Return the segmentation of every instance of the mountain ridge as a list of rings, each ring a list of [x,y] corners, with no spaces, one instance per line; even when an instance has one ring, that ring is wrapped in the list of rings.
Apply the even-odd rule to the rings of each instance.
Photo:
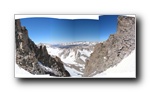
[[[32,74],[49,74],[54,76],[65,77],[70,76],[69,72],[66,70],[61,60],[57,57],[54,58],[50,55],[48,53],[45,45],[42,45],[38,47],[29,37],[28,34],[28,30],[24,27],[21,26],[21,23],[19,19],[18,19],[16,20],[15,21],[15,33],[16,49],[16,64],[20,67],[24,69]],[[50,68],[53,71],[46,71],[42,68],[38,62],[39,62],[43,65]]]
[[[121,62],[122,59],[127,56],[135,49],[136,43],[136,38],[135,21],[135,17],[123,16],[118,16],[118,20],[117,31],[115,34],[111,34],[107,40],[102,43],[96,44],[96,45],[93,52],[90,57],[86,62],[84,73],[83,77],[90,77],[97,74],[98,73],[100,73],[108,69],[109,68],[114,66]]]

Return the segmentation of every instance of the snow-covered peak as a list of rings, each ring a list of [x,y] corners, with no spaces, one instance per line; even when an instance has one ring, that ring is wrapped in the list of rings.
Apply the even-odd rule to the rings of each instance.
[[[94,45],[100,42],[94,42],[82,41],[77,41],[75,42],[69,42],[57,44],[58,45],[64,45],[62,46],[69,45]]]
[[[71,75],[71,76],[78,77],[80,76],[80,78],[83,73],[84,67],[85,67],[86,59],[90,57],[90,55],[93,51],[94,47],[98,42],[92,42],[82,41],[78,41],[76,42],[64,43],[58,44],[54,44],[49,47],[47,47],[48,54],[49,53],[52,57],[52,55],[55,56],[60,57],[61,60],[64,64],[67,70]]]
[[[45,46],[48,48],[53,47],[53,48],[56,47],[58,48],[58,47],[71,46],[93,46],[97,44],[97,43],[101,43],[100,42],[96,42],[82,41],[78,41],[74,42],[70,42],[58,43],[57,44],[55,43],[56,44],[46,43],[40,43],[36,45],[38,46],[42,46],[40,45]]]

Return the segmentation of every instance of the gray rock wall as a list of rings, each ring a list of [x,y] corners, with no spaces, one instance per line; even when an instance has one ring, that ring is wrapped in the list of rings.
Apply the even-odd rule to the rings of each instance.
[[[19,20],[15,20],[15,34],[16,50],[16,64],[18,65],[29,72],[33,74],[53,74],[53,76],[58,76],[63,77],[70,76],[69,72],[65,69],[63,64],[61,60],[58,57],[54,58],[49,55],[47,51],[45,46],[41,46],[38,48],[35,44],[28,36],[28,32],[26,28],[21,26],[20,20],[18,19]],[[53,72],[48,72],[44,70],[41,67],[38,63],[39,62],[45,66],[46,66],[52,69],[53,70],[55,71]]]
[[[136,44],[136,38],[135,21],[135,17],[119,16],[118,17],[118,23],[117,30],[116,34],[112,34],[105,42],[97,44],[94,49],[94,51],[91,55],[89,59],[86,63],[86,64],[83,77],[90,77],[98,73],[100,73],[108,69],[109,68],[114,66],[118,64],[123,58],[128,56],[135,48]]]

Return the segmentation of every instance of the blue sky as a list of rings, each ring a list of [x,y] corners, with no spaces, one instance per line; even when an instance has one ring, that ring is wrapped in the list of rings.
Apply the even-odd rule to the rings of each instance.
[[[26,27],[27,31],[28,29],[29,37],[36,43],[41,43],[39,42],[46,43],[59,43],[66,42],[83,41],[102,41],[107,40],[110,34],[114,34],[116,32],[117,28],[117,15],[105,15],[99,17],[99,20],[89,19],[73,19],[75,20],[70,19],[66,19],[48,18],[37,17],[35,18],[25,18],[21,19],[21,25]]]

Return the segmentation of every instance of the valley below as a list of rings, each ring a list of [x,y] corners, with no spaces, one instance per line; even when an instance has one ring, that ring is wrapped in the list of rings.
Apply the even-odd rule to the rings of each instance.
[[[93,52],[94,48],[94,46],[99,42],[89,42],[83,41],[85,42],[76,42],[66,43],[56,44],[58,45],[42,43],[38,44],[38,46],[43,45],[45,45],[48,52],[51,56],[56,57],[56,56],[60,58],[64,64],[65,68],[68,70],[72,77],[73,76],[78,77],[82,77],[84,70],[86,62],[86,60],[91,56],[89,55]]]

